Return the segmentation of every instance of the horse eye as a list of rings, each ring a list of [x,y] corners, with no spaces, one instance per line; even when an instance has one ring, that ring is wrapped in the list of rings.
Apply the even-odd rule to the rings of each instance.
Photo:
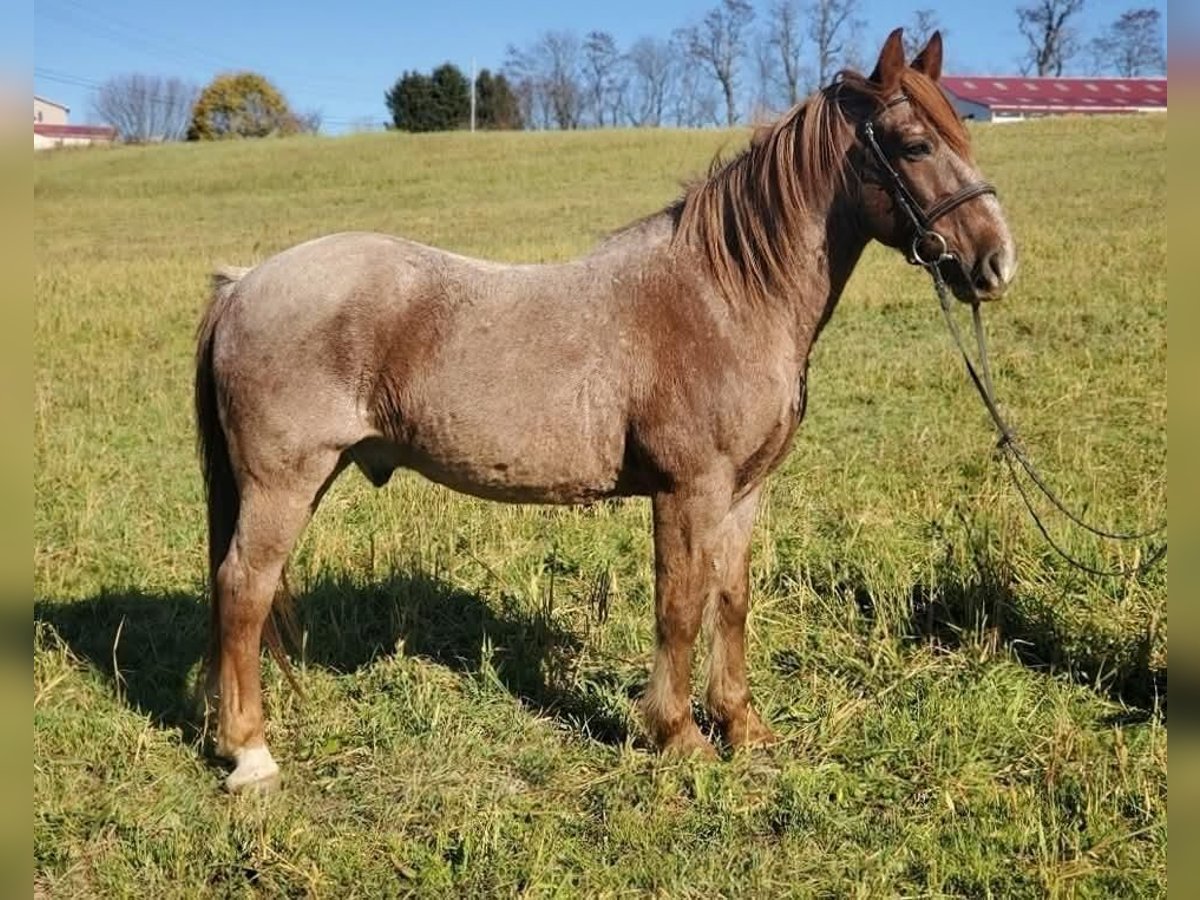
[[[927,141],[918,141],[905,146],[903,150],[904,156],[910,160],[919,160],[929,156],[932,152],[932,145]]]

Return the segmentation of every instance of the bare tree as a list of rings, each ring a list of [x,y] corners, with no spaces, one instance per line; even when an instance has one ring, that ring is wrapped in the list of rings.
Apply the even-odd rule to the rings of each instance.
[[[324,123],[324,113],[319,109],[311,109],[301,114],[297,114],[295,118],[299,133],[304,134],[319,134]]]
[[[1076,32],[1070,20],[1083,9],[1084,0],[1036,0],[1030,5],[1017,8],[1019,30],[1029,44],[1021,63],[1022,72],[1026,74],[1061,76],[1066,65],[1079,50]]]
[[[1138,8],[1125,11],[1100,35],[1091,41],[1090,50],[1094,67],[1098,73],[1112,72],[1124,77],[1133,77],[1164,74],[1166,70],[1166,62],[1160,12],[1153,8]]]
[[[780,65],[772,44],[769,32],[765,31],[755,36],[750,54],[754,84],[753,93],[749,100],[748,120],[753,123],[767,120],[783,106],[781,84],[783,79],[780,73]]]
[[[941,31],[944,39],[946,35],[946,30],[941,28],[936,11],[927,8],[915,10],[911,21],[905,28],[903,39],[906,58],[911,61],[925,46],[932,35],[936,31]]]
[[[697,63],[706,68],[719,85],[723,93],[726,112],[726,124],[731,126],[737,122],[736,94],[739,65],[746,53],[746,32],[754,17],[754,8],[745,0],[722,0],[720,5],[709,10],[699,26],[690,27],[684,31],[688,53]]]
[[[668,103],[678,72],[676,49],[671,43],[650,37],[644,37],[637,40],[631,47],[626,57],[629,74],[627,97],[625,111],[631,124],[638,126],[659,126],[663,123]]]
[[[505,62],[502,69],[516,96],[521,119],[530,128],[548,128],[548,120],[538,114],[542,111],[540,102],[544,93],[532,54],[511,44],[507,46]]]
[[[817,87],[822,87],[828,84],[839,66],[846,64],[854,56],[853,40],[861,24],[857,17],[859,9],[859,0],[817,0],[808,7],[809,22],[808,35],[815,46]]]
[[[719,124],[720,119],[717,113],[717,100],[712,91],[712,80],[704,75],[697,66],[687,64],[691,58],[688,49],[688,35],[685,30],[677,31],[673,40],[674,52],[679,61],[678,76],[672,101],[672,118],[678,126],[695,127]]]
[[[801,10],[797,0],[777,0],[770,9],[768,24],[769,43],[780,63],[781,86],[788,107],[794,105],[801,99],[803,68],[801,62],[803,35],[801,29]]]
[[[617,124],[623,89],[621,82],[621,57],[615,40],[609,32],[591,31],[586,36],[583,43],[583,72],[588,100],[596,126],[604,127],[606,114],[610,114],[610,124]]]
[[[583,92],[580,86],[579,67],[580,44],[575,34],[568,31],[551,31],[543,34],[535,48],[541,60],[551,108],[555,123],[561,129],[577,128],[580,122],[583,103]]]
[[[181,140],[186,135],[193,107],[199,93],[198,88],[179,79],[139,74],[126,74],[110,78],[99,87],[93,99],[93,110],[98,118],[117,129],[123,140],[134,143]]]
[[[541,127],[575,128],[579,126],[585,98],[580,76],[580,42],[574,33],[567,31],[547,31],[527,48],[508,47],[504,71],[513,85],[524,120]]]

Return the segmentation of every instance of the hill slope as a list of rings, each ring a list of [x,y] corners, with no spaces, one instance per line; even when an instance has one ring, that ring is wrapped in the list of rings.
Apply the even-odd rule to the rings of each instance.
[[[736,149],[743,133],[645,131],[561,134],[387,135],[52,153],[36,159],[34,836],[37,885],[51,895],[230,893],[248,888],[323,895],[551,893],[774,894],[1162,894],[1166,881],[1166,643],[1166,566],[1135,583],[1094,581],[1072,572],[1046,550],[989,450],[993,441],[921,275],[877,247],[868,253],[812,360],[809,416],[772,487],[756,533],[750,650],[755,699],[784,740],[778,747],[711,767],[660,761],[644,751],[634,708],[653,644],[648,506],[640,500],[579,510],[492,506],[402,475],[378,493],[352,472],[335,485],[293,559],[290,576],[305,620],[301,701],[268,665],[269,738],[284,769],[285,791],[266,804],[222,796],[198,743],[189,691],[203,644],[203,514],[190,419],[192,335],[215,263],[248,264],[307,237],[343,229],[385,230],[469,254],[530,262],[579,254],[606,232],[662,206],[722,148]],[[1150,524],[1166,509],[1166,118],[1047,120],[974,131],[978,161],[1000,190],[1024,259],[1011,297],[987,310],[999,391],[1034,455],[1071,500],[1106,525]],[[1094,563],[1115,560],[1069,531],[1067,546]]]

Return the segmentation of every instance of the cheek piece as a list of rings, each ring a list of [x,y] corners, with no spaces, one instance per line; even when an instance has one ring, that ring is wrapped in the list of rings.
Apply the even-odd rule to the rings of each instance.
[[[906,257],[909,263],[927,268],[948,260],[960,260],[949,247],[945,237],[933,228],[936,221],[960,206],[977,197],[996,194],[995,186],[982,181],[969,184],[925,209],[916,199],[879,144],[875,134],[875,118],[867,120],[862,127],[863,141],[883,175],[883,185],[890,193],[896,205],[906,216],[913,229],[913,235]],[[886,103],[884,111],[901,103],[909,102],[909,98],[902,93]]]

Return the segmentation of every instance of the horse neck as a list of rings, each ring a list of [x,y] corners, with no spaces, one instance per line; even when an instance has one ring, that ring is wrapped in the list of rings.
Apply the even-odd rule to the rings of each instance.
[[[741,304],[744,314],[740,317],[751,330],[784,329],[791,333],[797,358],[803,362],[833,313],[845,287],[869,241],[858,213],[848,194],[839,190],[830,197],[828,203],[813,205],[801,225],[802,232],[794,243],[792,258],[788,260],[790,275],[788,286]]]
[[[791,305],[795,323],[797,344],[807,353],[832,315],[845,287],[869,241],[862,224],[861,218],[847,196],[840,193],[831,202],[822,222],[816,226],[820,235],[820,251],[816,256],[816,262],[796,261],[800,265],[805,265],[810,272],[810,288],[792,300]]]
[[[816,170],[809,170],[813,184],[780,183],[798,162],[786,151],[805,119],[796,115],[784,126],[719,170],[675,208],[679,218],[673,243],[687,243],[689,263],[708,273],[714,287],[748,331],[785,328],[794,335],[799,355],[804,358],[831,314],[869,239],[853,196],[852,177],[840,177],[835,168],[821,160],[844,160],[852,134],[839,132],[829,148],[805,155]]]

